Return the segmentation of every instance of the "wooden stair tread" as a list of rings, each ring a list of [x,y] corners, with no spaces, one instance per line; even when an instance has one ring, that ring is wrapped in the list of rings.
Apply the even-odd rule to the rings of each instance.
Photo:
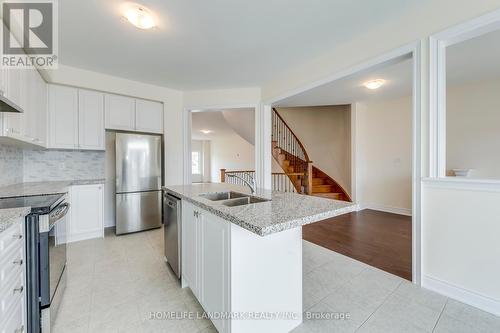
[[[326,198],[331,199],[340,200],[342,196],[342,193],[314,193],[311,195],[318,197]]]
[[[325,183],[325,178],[313,178],[312,180],[312,184],[315,185],[324,185]]]
[[[312,192],[315,193],[319,193],[332,192],[334,187],[333,185],[325,184],[321,185],[313,185],[312,188]]]

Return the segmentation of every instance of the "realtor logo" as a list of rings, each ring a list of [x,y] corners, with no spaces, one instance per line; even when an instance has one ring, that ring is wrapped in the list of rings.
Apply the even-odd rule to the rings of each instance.
[[[14,0],[2,1],[2,15],[4,23],[2,27],[2,59],[1,63],[2,67],[25,68],[29,68],[36,66],[39,68],[55,68],[57,64],[57,3],[53,0],[30,0],[26,1]]]

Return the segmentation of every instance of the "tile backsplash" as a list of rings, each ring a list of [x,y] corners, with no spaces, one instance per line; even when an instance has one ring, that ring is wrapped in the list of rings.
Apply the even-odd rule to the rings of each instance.
[[[0,145],[0,186],[10,185],[11,184],[23,182],[23,150],[19,148],[11,146],[4,145]]]
[[[39,181],[66,180],[96,179],[105,177],[105,153],[101,151],[79,151],[57,150],[24,150],[24,182]]]
[[[23,182],[43,181],[66,180],[97,179],[105,177],[105,152],[99,151],[81,151],[59,150],[41,150],[11,147],[4,145],[0,145],[0,186]]]

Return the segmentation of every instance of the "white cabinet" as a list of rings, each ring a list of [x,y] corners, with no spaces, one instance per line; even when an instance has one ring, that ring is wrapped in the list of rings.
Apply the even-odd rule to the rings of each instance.
[[[104,113],[104,93],[70,87],[57,85],[49,85],[49,141],[48,148],[69,149],[96,150],[105,150]]]
[[[53,85],[49,85],[49,143],[48,148],[76,149],[78,145],[78,90],[75,88],[65,86]]]
[[[103,184],[93,184],[91,185],[76,185],[71,187],[70,192],[70,217],[68,223],[68,242],[73,242],[87,239],[103,237],[104,235],[104,226],[103,222],[104,218],[103,207]]]
[[[201,299],[204,308],[207,312],[214,313],[225,313],[230,311],[230,297],[229,288],[230,284],[229,259],[229,243],[230,227],[228,222],[206,211],[203,211],[199,214],[203,215],[201,226],[201,288],[202,292]],[[219,332],[228,332],[228,321],[220,318],[214,318],[212,321]]]
[[[105,137],[104,123],[104,94],[99,92],[79,89],[78,94],[78,118],[79,148],[84,149],[105,150],[105,142],[104,135]]]
[[[135,100],[134,98],[118,95],[109,94],[105,94],[105,109],[106,129],[129,130],[135,130]]]
[[[230,227],[228,222],[183,200],[182,207],[183,229],[182,234],[182,277],[184,281],[191,289],[206,312],[223,313],[230,311],[230,272],[229,268],[230,242]],[[229,321],[222,319],[212,319],[219,332],[229,332]]]
[[[150,101],[146,100],[136,99],[136,111],[135,118],[136,130],[141,132],[158,133],[163,133],[163,104],[158,102]]]
[[[154,133],[163,133],[163,103],[156,102],[118,95],[110,94],[105,94],[105,128],[110,129]]]
[[[182,202],[182,274],[183,278],[195,295],[199,298],[201,296],[199,288],[200,287],[199,278],[201,271],[199,267],[200,253],[201,249],[199,246],[199,237],[200,233],[199,228],[199,221],[195,207],[184,200]]]
[[[18,222],[12,225],[0,234],[0,332],[21,332],[26,326],[25,272],[24,229],[24,217],[20,217]]]
[[[242,228],[188,202],[182,199],[182,287],[189,286],[206,312],[220,314],[243,313],[280,313],[290,315],[271,320],[233,319],[226,316],[211,319],[218,332],[225,333],[270,332],[283,333],[291,331],[302,322],[302,228],[294,228],[265,236],[261,236]]]
[[[22,108],[24,113],[4,113],[0,115],[2,122],[0,130],[0,135],[5,136],[40,146],[45,146],[47,139],[47,85],[36,69],[27,69],[3,68],[1,75],[2,82],[0,88],[8,99]]]

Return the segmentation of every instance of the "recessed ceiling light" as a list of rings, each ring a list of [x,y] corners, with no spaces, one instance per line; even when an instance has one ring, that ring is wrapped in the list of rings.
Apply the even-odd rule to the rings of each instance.
[[[156,26],[156,22],[154,14],[150,10],[145,7],[135,4],[131,4],[125,9],[124,13],[124,17],[132,24],[138,28],[143,29],[150,29]]]
[[[202,129],[204,130],[200,130],[200,132],[202,132],[204,134],[209,134],[213,132],[212,130]]]
[[[363,84],[367,89],[374,90],[380,88],[383,84],[384,86],[385,80],[381,79],[374,79],[376,80],[371,80],[366,82]]]

